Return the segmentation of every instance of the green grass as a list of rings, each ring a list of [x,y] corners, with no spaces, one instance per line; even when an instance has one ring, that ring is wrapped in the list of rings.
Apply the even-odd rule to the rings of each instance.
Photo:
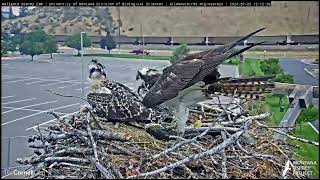
[[[310,140],[315,141],[319,141],[319,136],[310,125],[306,122],[300,124],[298,124],[295,129],[294,133],[299,137],[300,137]]]
[[[300,123],[301,122],[308,122],[315,121],[313,120],[319,119],[319,109],[315,107],[311,107],[311,106],[307,108],[304,108],[302,109],[300,114],[299,117],[298,117],[296,122]]]
[[[280,106],[279,104],[280,96],[272,94],[267,94],[266,97],[266,102],[265,107],[266,105],[266,110],[273,113],[272,117],[270,117],[270,121],[268,121],[268,124],[272,126],[278,126],[285,114],[288,109],[289,105],[289,100],[287,96],[285,96],[282,98],[283,106],[284,107],[283,112],[280,112]]]
[[[319,142],[319,136],[307,122],[311,121],[320,116],[317,108],[311,107],[312,108],[303,109],[297,120],[303,116],[304,116],[304,120],[301,124],[297,124],[293,132],[295,136],[306,139],[314,141]],[[319,171],[318,173],[319,165],[319,147],[309,144],[303,143],[299,141],[291,140],[289,139],[290,144],[295,144],[302,148],[300,148],[295,150],[296,154],[295,159],[307,161],[315,161],[318,163],[311,166],[312,173],[314,178],[319,178]],[[274,114],[267,120],[267,124],[271,126],[277,126],[280,122],[288,109],[289,105],[289,101],[287,96],[283,96],[283,101],[284,111],[280,112],[279,100],[280,96],[272,94],[266,94],[266,101],[263,105],[266,111],[272,112]],[[304,115],[304,113],[309,115]]]
[[[142,59],[159,60],[170,60],[171,56],[160,56],[144,55],[128,54],[84,54],[84,56],[93,56],[108,57],[123,58],[138,59]],[[77,54],[76,56],[78,56]]]
[[[296,158],[301,160],[308,161],[316,161],[317,163],[311,167],[314,167],[310,170],[312,170],[313,178],[319,178],[319,147],[314,145],[304,143],[297,141],[291,140],[290,142],[293,144],[300,146],[302,148],[297,149],[297,153]],[[308,123],[302,123],[297,125],[294,131],[295,136],[314,141],[319,142],[319,136]]]
[[[296,122],[297,124],[294,130],[294,134],[295,136],[314,141],[319,142],[319,136],[307,122],[309,122],[319,118],[319,109],[313,107],[302,109],[302,110]],[[266,95],[266,102],[262,103],[262,109],[269,112],[272,112],[272,116],[267,120],[267,124],[271,126],[278,126],[288,109],[289,105],[289,101],[287,96],[283,96],[282,101],[283,108],[283,112],[280,112],[280,104],[279,106],[280,95],[276,95],[271,93]],[[314,165],[312,165],[312,178],[319,178],[319,171],[318,173],[319,165],[319,147],[309,144],[303,143],[298,141],[290,140],[290,144],[296,144],[302,148],[295,150],[296,154],[295,159],[314,161],[318,162]],[[241,76],[251,76],[264,75],[260,67],[260,60],[246,58],[243,64],[236,60],[227,61],[226,64],[239,64],[239,68]]]
[[[239,64],[239,70],[241,75],[245,77],[252,76],[259,76],[264,75],[260,68],[260,60],[258,59],[246,58],[244,62]]]
[[[319,142],[319,136],[307,122],[314,120],[317,117],[319,117],[318,109],[313,107],[312,108],[302,109],[302,113],[299,116],[297,120],[303,116],[309,119],[305,119],[305,121],[300,124],[297,124],[293,132],[295,136],[314,141]],[[319,172],[317,171],[319,168],[319,147],[312,145],[293,140],[290,140],[290,143],[297,145],[302,148],[296,150],[296,154],[297,154],[295,158],[306,161],[316,161],[317,163],[316,165],[312,165],[312,172],[314,178],[319,178]],[[274,95],[268,93],[265,105],[267,111],[274,113],[267,122],[271,126],[277,126],[280,122],[285,114],[289,106],[288,96],[283,97],[283,101],[284,111],[280,112],[279,100],[279,96]],[[308,116],[305,116],[304,113],[308,114]]]

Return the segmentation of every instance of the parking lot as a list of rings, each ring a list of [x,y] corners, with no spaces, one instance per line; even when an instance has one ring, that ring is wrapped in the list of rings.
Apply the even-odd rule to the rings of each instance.
[[[30,61],[30,56],[20,56],[16,58],[9,58],[1,61],[1,88],[1,113],[2,117],[1,121],[2,135],[1,139],[2,147],[1,159],[2,157],[1,168],[22,166],[14,162],[17,157],[30,156],[32,153],[28,147],[27,140],[27,136],[34,134],[38,123],[41,128],[56,122],[55,118],[46,112],[53,111],[60,116],[67,116],[76,113],[79,109],[80,105],[87,102],[74,98],[68,98],[55,95],[45,90],[50,90],[65,95],[82,96],[81,91],[81,58],[72,56],[71,54],[55,54],[52,61],[49,55],[45,55],[37,56],[34,61]],[[131,59],[118,59],[97,57],[97,59],[106,66],[108,78],[122,83],[135,90],[136,90],[140,83],[135,80],[136,71],[146,66],[156,68],[163,68],[169,65],[168,61],[137,60]],[[89,91],[89,85],[87,81],[87,65],[93,57],[84,57],[84,95]],[[221,66],[220,73],[224,76],[237,76],[237,70],[232,66]],[[3,171],[1,177],[8,177]]]

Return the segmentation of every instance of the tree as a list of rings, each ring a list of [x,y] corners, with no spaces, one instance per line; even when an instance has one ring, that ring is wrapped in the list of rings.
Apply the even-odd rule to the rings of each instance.
[[[174,52],[172,57],[171,58],[170,62],[173,63],[175,61],[180,60],[187,56],[190,50],[187,46],[187,44],[186,43],[182,43],[178,48],[176,48]]]
[[[46,42],[48,38],[48,34],[44,31],[39,28],[41,27],[37,27],[35,30],[27,34],[24,40],[29,40],[35,42]]]
[[[9,12],[9,19],[11,19],[15,18],[15,14],[14,16],[12,8],[10,5]]]
[[[30,60],[33,61],[33,59],[34,55],[38,55],[43,53],[44,51],[44,43],[42,42],[35,42],[28,40],[26,41],[25,41],[20,45],[20,49],[19,49],[21,53],[22,54],[31,55],[32,59]]]
[[[7,53],[7,43],[3,40],[1,40],[1,56],[8,54]]]
[[[101,49],[102,47],[104,50],[105,46],[109,52],[110,55],[110,51],[115,48],[116,48],[116,43],[113,38],[110,34],[111,33],[107,32],[107,36],[101,40]]]
[[[4,40],[6,44],[6,50],[8,51],[12,51],[12,52],[16,51],[16,46],[17,48],[18,42],[16,36],[8,35],[9,36],[5,36]]]
[[[48,52],[48,39],[50,39],[50,37],[42,30],[38,29],[36,30],[31,32],[26,35],[21,44],[19,49],[21,53],[22,54],[31,55],[32,59],[30,60],[33,61],[33,57],[36,55],[39,55]]]
[[[19,9],[19,17],[24,17],[28,15],[28,8],[24,6],[21,6]]]
[[[80,55],[81,45],[81,37],[80,33],[78,34],[76,34],[72,36],[68,37],[65,43],[68,47],[74,48],[78,50],[78,55]],[[83,34],[83,47],[90,47],[91,45],[91,41],[90,37],[89,37],[85,34]]]
[[[51,60],[53,58],[52,56],[52,52],[53,53],[57,52],[58,46],[57,47],[57,42],[53,36],[49,35],[47,40],[45,44],[45,53],[50,53],[51,56]]]

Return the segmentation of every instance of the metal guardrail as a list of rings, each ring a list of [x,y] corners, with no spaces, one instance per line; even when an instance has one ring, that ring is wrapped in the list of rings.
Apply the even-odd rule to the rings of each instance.
[[[312,104],[312,94],[313,96],[312,90],[313,88],[311,87],[307,87],[309,88],[306,88],[304,92],[299,98],[299,103],[301,107],[301,108],[305,108],[309,107],[310,104]]]
[[[311,87],[312,97],[315,98],[319,98],[319,86],[312,86],[296,84],[282,83],[277,83],[276,81],[275,86],[275,87],[272,91],[273,93],[277,94],[281,94],[288,95],[288,97],[297,86],[304,88],[309,87]]]
[[[279,130],[285,133],[287,133],[293,129],[287,127],[292,127],[295,123],[295,122],[301,111],[301,107],[300,106],[299,101],[300,100],[296,99],[290,104],[290,106],[287,111],[279,125],[279,127],[283,127],[284,128],[279,128]],[[275,135],[276,140],[277,139],[285,139],[286,137],[287,136],[277,133]]]
[[[301,111],[301,108],[305,108],[312,104],[313,87],[311,86],[296,86],[289,95],[289,101],[290,105],[286,113],[281,121],[279,125],[279,127],[284,127],[279,129],[281,131],[285,133],[287,133],[293,129],[291,128],[286,128],[288,127],[292,127],[295,123]],[[285,139],[286,136],[278,133],[276,133],[275,136],[276,139]]]

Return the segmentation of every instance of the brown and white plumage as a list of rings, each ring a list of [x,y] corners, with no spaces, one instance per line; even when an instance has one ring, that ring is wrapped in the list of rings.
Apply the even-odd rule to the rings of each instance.
[[[96,76],[99,77],[91,81],[93,83],[91,87],[91,92],[87,95],[87,99],[89,103],[92,107],[95,113],[100,117],[104,118],[108,121],[115,122],[125,122],[136,121],[140,122],[149,123],[153,121],[161,121],[171,115],[169,109],[161,108],[147,108],[143,105],[139,96],[129,88],[122,84],[118,82],[112,81],[108,79],[103,76]]]
[[[254,44],[239,50],[233,50],[234,47],[242,43],[251,36],[261,31],[266,28],[262,28],[236,41],[212,50],[209,50],[190,55],[174,63],[170,66],[164,69],[162,74],[158,80],[145,96],[142,102],[146,107],[155,107],[159,105],[165,105],[174,109],[177,119],[177,126],[179,135],[183,135],[185,126],[188,116],[188,112],[187,107],[196,103],[208,99],[206,93],[204,93],[203,88],[206,82],[204,82],[205,79],[211,83],[216,82],[220,76],[216,68],[226,60],[243,52],[260,43]],[[207,78],[209,74],[211,77]]]
[[[259,76],[247,78],[224,78],[220,79],[216,82],[210,84],[204,88],[204,92],[208,94],[212,94],[226,96],[233,96],[236,98],[245,99],[260,100],[264,100],[265,98],[262,93],[267,93],[271,92],[274,87],[274,83],[267,81],[275,77],[276,76],[272,75],[270,76]]]
[[[143,80],[142,84],[138,87],[138,91],[137,89],[139,95],[143,95],[140,92],[140,90],[147,91],[154,85],[159,78],[161,74],[161,71],[152,68],[144,67],[144,68],[138,71],[137,70],[136,80],[138,81],[139,79]]]

